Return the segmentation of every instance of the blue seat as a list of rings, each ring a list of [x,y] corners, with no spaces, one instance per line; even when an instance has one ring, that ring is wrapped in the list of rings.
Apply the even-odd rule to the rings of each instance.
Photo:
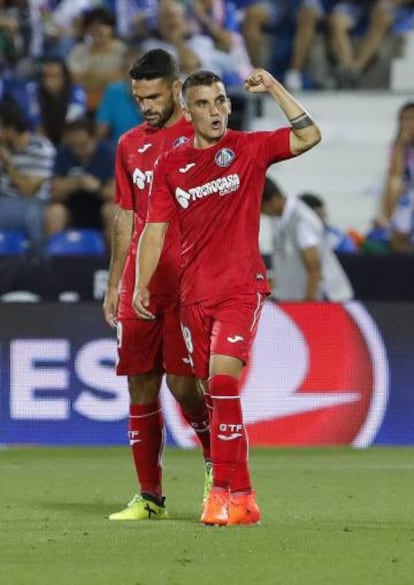
[[[23,231],[17,230],[0,230],[0,255],[9,255],[24,254],[26,250],[27,244],[27,240],[26,236]]]
[[[92,255],[99,256],[105,254],[106,250],[104,239],[100,231],[93,229],[69,229],[52,235],[46,245],[46,254],[49,256],[63,256]]]

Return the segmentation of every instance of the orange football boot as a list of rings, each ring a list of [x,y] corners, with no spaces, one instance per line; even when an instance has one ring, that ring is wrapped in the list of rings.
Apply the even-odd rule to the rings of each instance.
[[[228,510],[229,506],[229,493],[221,490],[216,490],[213,488],[205,501],[203,510],[200,521],[206,525],[223,526],[228,524],[229,516]]]
[[[255,492],[253,491],[247,494],[231,494],[229,502],[229,516],[228,525],[246,525],[257,524],[260,522],[261,516],[260,510],[255,500]]]

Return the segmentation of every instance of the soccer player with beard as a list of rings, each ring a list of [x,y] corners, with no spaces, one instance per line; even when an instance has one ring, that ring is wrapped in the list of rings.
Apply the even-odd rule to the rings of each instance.
[[[188,77],[182,87],[185,115],[193,124],[196,133],[193,139],[161,156],[155,165],[146,227],[139,246],[137,280],[134,295],[134,306],[140,316],[151,321],[154,317],[151,307],[151,278],[158,263],[165,239],[178,213],[181,227],[183,272],[180,285],[181,299],[181,320],[188,350],[196,376],[208,391],[212,406],[211,435],[213,470],[213,487],[204,505],[201,522],[208,525],[254,524],[260,521],[260,512],[251,483],[248,465],[248,446],[240,399],[240,378],[251,348],[264,299],[269,292],[265,269],[258,247],[259,216],[266,171],[271,164],[301,154],[320,142],[320,131],[307,112],[273,76],[263,69],[257,69],[246,79],[245,88],[249,93],[267,93],[277,102],[289,121],[289,125],[276,131],[238,132],[227,129],[231,105],[220,77],[209,71],[196,72]]]
[[[133,63],[129,71],[133,95],[142,112],[145,121],[121,136],[116,152],[116,203],[118,207],[113,228],[113,241],[107,290],[104,302],[104,313],[107,323],[117,328],[118,350],[117,375],[127,375],[130,398],[129,439],[140,490],[125,509],[109,516],[110,520],[130,520],[161,519],[167,517],[162,490],[161,454],[164,443],[164,429],[159,397],[162,376],[165,371],[168,387],[180,405],[184,417],[194,429],[202,446],[206,462],[205,493],[211,482],[210,439],[207,407],[201,389],[196,383],[190,367],[179,318],[180,239],[178,222],[172,222],[159,266],[151,283],[151,311],[157,317],[151,321],[140,320],[132,308],[137,243],[143,230],[147,213],[149,190],[154,162],[161,153],[187,140],[193,133],[192,125],[184,119],[179,99],[181,86],[177,66],[168,52],[158,49],[147,52]]]

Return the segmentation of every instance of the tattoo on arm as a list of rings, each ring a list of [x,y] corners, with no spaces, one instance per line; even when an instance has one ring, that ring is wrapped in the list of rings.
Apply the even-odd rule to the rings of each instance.
[[[306,113],[301,114],[298,116],[289,120],[290,123],[293,129],[298,130],[300,130],[308,127],[314,125],[314,123],[310,116],[305,112]]]

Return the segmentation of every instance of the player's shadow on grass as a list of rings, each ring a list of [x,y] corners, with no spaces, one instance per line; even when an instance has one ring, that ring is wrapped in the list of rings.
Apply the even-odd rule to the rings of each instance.
[[[39,507],[60,512],[77,513],[84,515],[88,515],[96,517],[98,516],[102,516],[106,517],[114,511],[114,506],[97,502],[69,502],[43,502],[39,503]]]
[[[38,506],[45,509],[60,512],[66,512],[72,514],[79,514],[87,516],[100,517],[107,518],[112,513],[122,506],[122,504],[116,504],[112,505],[95,502],[69,502],[44,502],[38,503]],[[199,515],[197,510],[191,515],[187,513],[174,512],[174,510],[169,510],[170,516],[165,522],[175,521],[179,521],[187,523],[199,523]]]

